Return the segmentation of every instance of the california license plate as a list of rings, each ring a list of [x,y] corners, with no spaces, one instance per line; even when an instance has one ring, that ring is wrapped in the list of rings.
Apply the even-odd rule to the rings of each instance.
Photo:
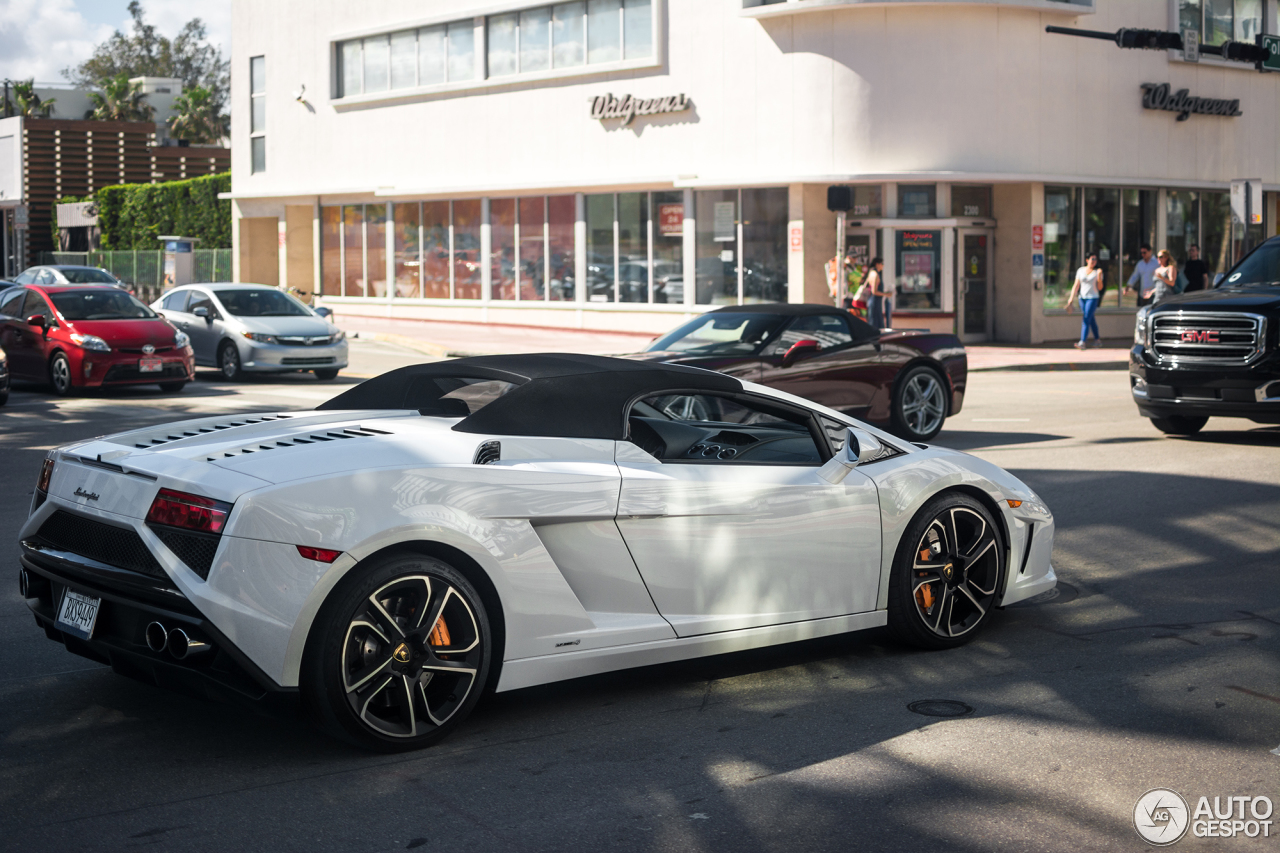
[[[64,631],[86,640],[91,638],[100,605],[101,599],[88,596],[68,589],[65,593],[57,620],[58,627]]]
[[[139,373],[149,373],[162,372],[163,368],[163,363],[162,359],[155,357],[145,357],[140,359],[139,364]]]

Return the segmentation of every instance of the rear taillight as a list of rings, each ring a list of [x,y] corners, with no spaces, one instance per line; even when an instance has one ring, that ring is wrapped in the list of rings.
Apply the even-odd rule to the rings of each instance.
[[[296,547],[300,555],[305,558],[325,563],[332,563],[341,555],[342,551],[328,549],[324,549],[307,546],[298,545]]]
[[[51,478],[54,467],[54,460],[51,458],[46,458],[43,463],[41,471],[38,479],[37,490],[47,495],[50,485]]]
[[[161,489],[152,503],[145,522],[210,533],[221,534],[232,507],[230,503],[168,489]]]

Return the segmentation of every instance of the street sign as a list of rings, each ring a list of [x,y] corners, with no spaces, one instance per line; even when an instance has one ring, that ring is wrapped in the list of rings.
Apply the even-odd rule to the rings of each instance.
[[[1267,57],[1262,63],[1262,68],[1266,70],[1280,70],[1280,36],[1265,34],[1259,36],[1261,46],[1267,50]]]
[[[1199,48],[1200,46],[1198,29],[1189,27],[1183,27],[1181,33],[1183,44],[1183,57],[1186,62],[1197,63],[1199,59]]]
[[[14,228],[18,230],[26,230],[29,226],[29,208],[25,205],[19,205],[14,208]]]
[[[1263,212],[1262,183],[1261,179],[1238,179],[1231,182],[1230,200],[1233,217],[1237,222],[1253,224],[1261,224],[1263,220]]]

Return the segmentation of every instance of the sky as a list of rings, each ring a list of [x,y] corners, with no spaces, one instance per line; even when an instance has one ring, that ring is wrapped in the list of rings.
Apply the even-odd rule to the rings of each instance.
[[[78,65],[90,56],[95,46],[106,39],[117,29],[128,32],[132,24],[127,9],[129,0],[0,0],[0,78],[35,80],[44,83],[66,82],[62,70]],[[172,39],[189,19],[199,16],[206,25],[211,42],[220,46],[225,58],[230,55],[231,0],[142,0],[146,18],[163,35]]]

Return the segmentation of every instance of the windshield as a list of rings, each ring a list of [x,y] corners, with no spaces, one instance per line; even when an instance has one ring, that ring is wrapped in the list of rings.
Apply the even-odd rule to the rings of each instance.
[[[653,352],[666,351],[687,353],[693,355],[747,355],[755,353],[782,325],[784,318],[776,315],[717,313],[694,319],[651,344],[646,350]]]
[[[1238,286],[1256,284],[1280,284],[1280,242],[1268,242],[1249,255],[1220,283],[1218,287]]]
[[[69,321],[119,320],[126,319],[150,319],[158,317],[151,309],[124,291],[105,288],[90,290],[58,292],[50,294],[53,304],[62,317]]]
[[[237,316],[263,317],[270,316],[310,316],[311,312],[303,304],[281,291],[271,288],[260,289],[225,289],[213,291],[230,314]]]
[[[103,269],[91,268],[69,267],[71,268],[60,268],[59,272],[71,283],[92,284],[101,283],[117,285],[117,279]]]

